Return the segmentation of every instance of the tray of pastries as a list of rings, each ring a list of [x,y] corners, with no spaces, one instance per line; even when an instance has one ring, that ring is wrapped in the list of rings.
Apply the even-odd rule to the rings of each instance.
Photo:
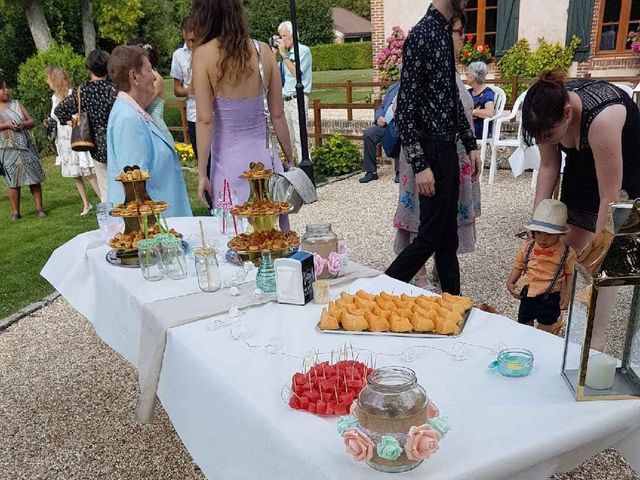
[[[119,251],[137,251],[137,242],[145,238],[143,231],[134,231],[127,233],[117,233],[109,242],[109,246]],[[148,238],[152,238],[161,232],[160,227],[156,224],[148,230]],[[182,234],[171,228],[168,232],[178,238],[182,238]]]
[[[235,206],[231,211],[232,215],[249,217],[262,216],[273,216],[287,213],[291,208],[291,204],[287,202],[276,202],[261,200],[262,201],[248,202]]]
[[[240,178],[249,180],[254,179],[264,179],[273,176],[274,172],[272,169],[265,169],[265,165],[261,162],[251,162],[249,170],[244,171]]]
[[[323,309],[320,320],[316,326],[317,331],[323,333],[418,337],[437,338],[449,338],[459,336],[463,331],[474,302],[468,297],[456,296],[445,293],[441,296],[430,296],[426,295],[412,296],[404,294],[394,295],[388,293],[372,294],[360,290],[354,294],[343,293]]]
[[[116,180],[124,183],[129,182],[135,182],[148,180],[151,176],[147,170],[141,170],[139,166],[134,165],[132,166],[125,166],[122,171],[116,176]]]
[[[296,232],[283,232],[275,230],[264,232],[256,232],[248,234],[241,234],[231,239],[228,243],[229,248],[239,253],[251,251],[274,250],[297,246],[301,242]]]
[[[167,210],[169,204],[165,201],[155,201],[147,199],[142,201],[131,201],[124,204],[116,204],[110,212],[110,216],[121,217],[137,217],[143,215],[157,214]]]

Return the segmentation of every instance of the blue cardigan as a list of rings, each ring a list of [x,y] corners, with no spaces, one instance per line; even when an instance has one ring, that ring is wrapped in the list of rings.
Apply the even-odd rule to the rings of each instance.
[[[109,117],[107,132],[107,162],[109,178],[108,191],[108,200],[114,204],[124,202],[124,190],[122,184],[115,180],[116,175],[121,172],[126,165],[138,165],[141,169],[150,171],[150,178],[147,182],[147,192],[153,200],[163,200],[168,202],[169,208],[163,213],[167,217],[191,216],[192,214],[183,175],[177,155],[174,147],[153,122],[144,118],[129,102],[117,97]]]

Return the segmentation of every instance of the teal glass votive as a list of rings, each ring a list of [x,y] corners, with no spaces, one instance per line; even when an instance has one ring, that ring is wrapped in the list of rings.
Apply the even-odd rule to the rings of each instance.
[[[534,356],[531,351],[524,349],[505,349],[498,354],[497,359],[489,364],[489,368],[495,370],[502,375],[508,377],[523,377],[529,375],[532,369],[534,361]]]

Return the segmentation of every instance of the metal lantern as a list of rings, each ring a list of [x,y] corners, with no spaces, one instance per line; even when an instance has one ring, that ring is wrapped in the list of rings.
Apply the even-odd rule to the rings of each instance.
[[[567,324],[562,365],[562,375],[577,400],[609,400],[640,398],[640,335],[639,331],[640,273],[640,199],[611,203],[611,217],[608,227],[592,244],[589,250],[581,255],[580,263],[576,268]],[[604,331],[610,336],[607,343],[613,347],[605,354],[598,350],[604,350]]]

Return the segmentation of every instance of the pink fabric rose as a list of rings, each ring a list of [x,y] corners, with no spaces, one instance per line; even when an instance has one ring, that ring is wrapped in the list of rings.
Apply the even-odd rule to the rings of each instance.
[[[318,276],[321,275],[324,269],[326,262],[319,254],[315,253],[313,254],[314,262],[315,273],[317,277]]]
[[[342,262],[339,254],[335,252],[331,252],[328,257],[327,264],[328,270],[331,275],[335,275],[339,273],[342,267]]]
[[[375,445],[367,435],[357,429],[346,431],[343,437],[346,451],[352,455],[356,461],[371,460],[372,458]]]
[[[434,402],[430,401],[428,403],[428,410],[427,408],[429,418],[439,417],[440,413],[438,408]]]
[[[408,438],[404,447],[407,458],[414,461],[430,458],[429,457],[438,450],[439,445],[439,441],[441,437],[440,433],[428,425],[424,424],[419,426],[412,426],[408,433]]]

